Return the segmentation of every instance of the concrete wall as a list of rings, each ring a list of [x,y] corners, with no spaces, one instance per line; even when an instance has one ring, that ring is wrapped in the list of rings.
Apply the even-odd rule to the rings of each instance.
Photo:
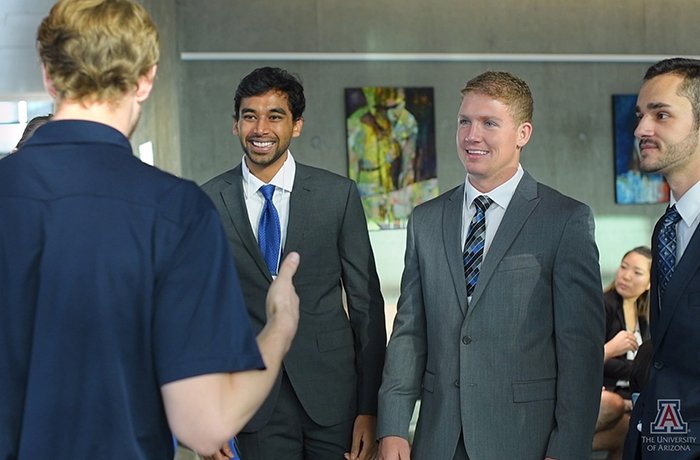
[[[50,0],[1,0],[0,5],[0,100],[12,100],[45,97],[38,58],[35,50],[36,30],[42,19],[48,14],[49,10],[54,2]]]
[[[468,79],[487,69],[510,70],[529,82],[535,98],[534,137],[523,154],[522,163],[537,179],[585,202],[594,209],[605,284],[609,281],[624,251],[638,244],[648,244],[654,221],[663,211],[663,205],[620,206],[615,204],[611,94],[636,93],[648,63],[621,63],[337,62],[261,61],[182,61],[181,119],[183,174],[201,182],[241,161],[238,140],[231,135],[232,95],[238,81],[253,68],[263,65],[279,65],[303,77],[308,102],[303,135],[291,144],[295,158],[345,175],[347,168],[344,121],[343,88],[370,85],[434,87],[440,190],[446,190],[463,181],[464,173],[456,157],[454,135],[460,88]],[[361,52],[470,53],[567,53],[669,55],[695,55],[699,53],[695,33],[700,16],[695,0],[636,0],[575,2],[562,0],[437,1],[341,0],[256,1],[208,0],[205,8],[195,0],[178,0],[178,45],[182,52]],[[391,299],[398,291],[405,233],[399,230],[371,233],[385,289]]]
[[[143,5],[148,9],[157,25],[159,30],[161,47],[160,59],[158,65],[156,81],[150,97],[143,106],[143,111],[138,128],[131,138],[133,147],[137,152],[139,145],[149,141],[153,144],[155,165],[176,175],[182,175],[181,158],[180,104],[179,100],[180,62],[176,40],[177,28],[175,11],[176,7],[175,0],[142,0]]]
[[[291,144],[296,159],[343,174],[347,172],[343,96],[344,87],[375,85],[402,86],[430,86],[434,87],[439,183],[443,191],[463,181],[464,173],[456,157],[454,135],[460,88],[470,78],[487,69],[507,70],[520,75],[530,84],[535,98],[534,137],[523,154],[522,163],[537,179],[591,205],[594,210],[604,278],[606,284],[625,250],[639,244],[648,244],[653,222],[663,211],[664,205],[619,206],[614,201],[611,94],[636,92],[647,63],[433,62],[195,61],[180,61],[181,52],[295,52],[536,53],[677,55],[700,55],[696,34],[700,13],[696,0],[632,0],[575,2],[571,0],[503,0],[495,1],[440,0],[432,2],[421,0],[310,0],[245,2],[241,0],[144,0],[162,31],[163,55],[155,91],[145,107],[142,125],[133,138],[135,146],[149,140],[155,145],[157,165],[200,183],[240,162],[239,140],[231,135],[232,95],[238,81],[254,67],[276,64],[302,76],[308,101],[303,135]],[[405,231],[384,231],[371,234],[385,290],[390,302],[398,293]],[[38,76],[18,77],[8,72],[12,64],[4,56],[0,92],[42,92]],[[9,53],[23,69],[35,57]]]

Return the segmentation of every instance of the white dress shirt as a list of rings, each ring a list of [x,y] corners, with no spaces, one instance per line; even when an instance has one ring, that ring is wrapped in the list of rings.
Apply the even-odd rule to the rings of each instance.
[[[485,213],[486,222],[484,248],[484,260],[490,247],[491,243],[500,224],[507,208],[524,173],[520,164],[518,168],[513,177],[501,185],[487,193],[482,193],[473,187],[469,181],[467,176],[465,180],[465,194],[463,202],[462,221],[462,246],[459,251],[463,251],[467,236],[470,223],[476,212],[476,208],[473,202],[476,197],[480,195],[485,195],[494,201]]]
[[[272,201],[278,213],[280,224],[280,257],[286,242],[286,236],[289,218],[289,206],[296,170],[296,165],[291,153],[288,151],[286,160],[281,168],[268,184],[275,185],[275,190]],[[242,162],[242,171],[244,196],[251,227],[256,239],[258,238],[258,227],[265,201],[265,199],[259,190],[265,183],[253,175],[248,168],[244,158]]]
[[[472,219],[476,212],[476,207],[473,200],[480,195],[485,195],[493,201],[485,213],[486,222],[485,227],[483,260],[485,260],[488,251],[499,226],[503,218],[507,208],[524,173],[520,163],[514,176],[503,184],[486,193],[482,193],[472,186],[468,179],[468,174],[465,183],[462,216],[462,245],[459,252],[463,252],[470,224]],[[471,296],[467,296],[468,302],[471,302]]]

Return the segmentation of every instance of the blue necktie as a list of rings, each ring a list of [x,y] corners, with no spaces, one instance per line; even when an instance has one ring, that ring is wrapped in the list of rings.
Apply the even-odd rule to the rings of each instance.
[[[674,205],[668,209],[662,219],[662,226],[659,232],[658,237],[659,271],[659,293],[663,294],[675,268],[677,244],[676,237],[676,224],[680,221],[681,217]]]
[[[480,194],[474,201],[476,212],[471,221],[468,232],[463,252],[464,271],[467,291],[467,297],[471,296],[477,283],[480,271],[480,267],[483,257],[485,241],[485,213],[493,201],[486,196]]]
[[[277,273],[280,250],[281,236],[279,217],[276,209],[273,203],[272,199],[275,189],[275,185],[263,185],[259,190],[265,199],[264,205],[260,219],[258,229],[258,244],[270,272],[274,277]]]

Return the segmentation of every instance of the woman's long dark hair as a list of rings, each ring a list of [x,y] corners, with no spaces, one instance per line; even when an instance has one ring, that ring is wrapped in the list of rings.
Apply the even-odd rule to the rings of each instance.
[[[639,296],[635,302],[638,316],[649,320],[649,307],[650,303],[649,296],[649,291],[648,289]],[[652,255],[651,249],[643,245],[632,249],[625,253],[622,260],[630,254],[632,253],[636,253],[641,255],[649,260],[651,265]],[[606,293],[615,290],[615,278],[605,290]]]

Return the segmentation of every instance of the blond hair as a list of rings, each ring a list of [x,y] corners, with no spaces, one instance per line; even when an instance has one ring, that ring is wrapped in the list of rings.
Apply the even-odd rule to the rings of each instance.
[[[499,101],[506,105],[517,126],[526,122],[531,122],[533,117],[534,105],[532,94],[527,84],[521,79],[507,72],[492,71],[488,71],[481,74],[467,82],[461,93],[464,96],[469,93],[475,93],[482,94]]]
[[[114,103],[136,87],[139,77],[144,76],[159,60],[159,39],[156,27],[146,10],[134,0],[60,0],[52,8],[49,14],[40,24],[37,34],[37,46],[40,59],[51,81],[59,99],[80,102],[103,102]]]

